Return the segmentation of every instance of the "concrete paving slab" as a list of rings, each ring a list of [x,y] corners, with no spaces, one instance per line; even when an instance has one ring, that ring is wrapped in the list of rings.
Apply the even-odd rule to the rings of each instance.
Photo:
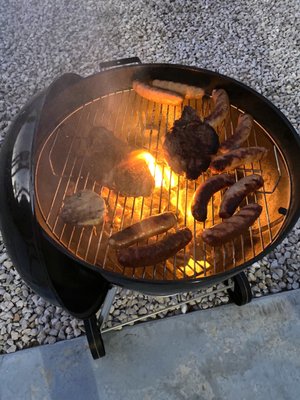
[[[107,355],[102,359],[95,361],[91,358],[85,337],[21,351],[0,357],[0,400],[82,399],[91,400],[97,399],[106,400],[153,400],[182,399],[197,400],[247,400],[274,399],[285,400],[298,399],[300,395],[300,290],[263,298],[241,308],[231,305],[174,317],[126,328],[121,331],[104,334]]]

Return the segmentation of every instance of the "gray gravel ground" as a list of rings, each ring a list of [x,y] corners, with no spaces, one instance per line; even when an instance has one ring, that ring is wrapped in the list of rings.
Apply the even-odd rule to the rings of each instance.
[[[12,0],[8,2],[0,1],[0,133],[2,141],[12,120],[26,101],[62,73],[73,71],[85,76],[99,71],[99,62],[114,59],[138,55],[145,62],[168,62],[195,65],[223,73],[242,81],[263,94],[281,109],[298,131],[300,126],[299,67],[299,34],[300,8],[298,0],[279,0],[211,1],[157,0],[107,1],[93,0],[80,1],[54,0],[47,1],[29,0]],[[0,242],[0,353],[6,353],[37,344],[52,343],[63,339],[81,335],[83,331],[82,323],[73,319],[58,307],[50,305],[36,295],[23,283],[8,257],[4,245]],[[275,251],[247,271],[255,297],[281,291],[299,288],[300,274],[298,267],[300,259],[300,223]],[[122,291],[118,295],[112,308],[108,326],[125,320],[127,316],[144,315],[149,311],[180,301],[193,295],[188,294],[175,298],[148,299],[144,296]],[[226,294],[211,295],[207,293],[206,297],[191,307],[206,308],[228,302]],[[184,312],[188,310],[184,307],[177,312]]]

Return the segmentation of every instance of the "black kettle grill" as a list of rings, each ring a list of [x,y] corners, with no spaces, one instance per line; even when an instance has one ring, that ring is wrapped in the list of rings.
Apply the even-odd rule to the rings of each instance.
[[[243,270],[264,256],[281,242],[299,218],[300,190],[298,173],[300,166],[300,141],[296,132],[283,114],[266,99],[255,91],[235,80],[211,71],[181,65],[159,64],[141,64],[137,58],[101,64],[102,71],[86,78],[73,74],[65,74],[28,102],[21,111],[12,125],[3,144],[0,155],[1,213],[1,228],[4,241],[14,265],[26,283],[37,293],[52,303],[62,307],[76,318],[84,319],[92,355],[97,358],[105,354],[98,321],[95,316],[103,303],[111,287],[115,285],[154,295],[167,295],[206,287],[233,278],[234,287],[228,290],[231,298],[240,305],[251,301],[251,289]],[[213,89],[222,88],[227,91],[231,104],[230,119],[217,130],[221,140],[232,133],[239,115],[246,112],[253,116],[255,127],[246,146],[265,146],[269,151],[266,159],[235,171],[237,179],[249,173],[260,173],[265,179],[265,186],[255,194],[255,201],[262,205],[263,211],[258,221],[244,234],[228,244],[214,248],[203,244],[198,234],[204,226],[190,218],[188,204],[197,184],[209,177],[209,172],[203,174],[195,183],[179,177],[176,185],[168,188],[157,187],[150,199],[123,197],[100,184],[86,168],[84,157],[78,157],[76,151],[90,129],[96,126],[103,126],[128,143],[151,153],[155,163],[159,165],[160,138],[181,114],[182,106],[168,106],[143,99],[132,90],[132,82],[136,77],[146,80],[159,79],[180,82],[204,88],[207,95],[204,99],[186,100],[183,105],[188,104],[195,108],[202,117],[209,113],[211,105],[210,95]],[[107,243],[110,234],[129,224],[129,215],[139,219],[173,207],[181,214],[181,225],[190,227],[194,235],[193,243],[173,258],[160,265],[141,268],[124,268],[117,263]],[[93,229],[65,224],[60,217],[60,210],[66,196],[82,189],[90,189],[102,195],[111,209],[111,219]],[[210,205],[210,218],[206,223],[206,227],[218,222],[216,210],[222,198],[215,196]],[[160,166],[162,172],[166,166]]]

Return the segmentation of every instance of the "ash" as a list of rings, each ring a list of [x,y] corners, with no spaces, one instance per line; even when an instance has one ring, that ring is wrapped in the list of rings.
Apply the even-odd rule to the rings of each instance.
[[[299,60],[297,23],[295,11],[298,7],[298,0],[287,0],[269,1],[247,0],[243,2],[205,1],[200,2],[144,0],[134,0],[130,2],[87,0],[83,2],[69,2],[67,8],[64,2],[57,0],[42,2],[29,0],[20,2],[13,1],[0,3],[0,22],[2,29],[0,44],[0,140],[5,137],[8,127],[27,99],[51,83],[54,78],[66,72],[73,72],[86,76],[99,71],[99,62],[138,55],[144,62],[168,62],[192,65],[213,70],[237,79],[257,90],[278,106],[298,130],[300,126],[299,101],[297,78]],[[84,334],[83,325],[59,308],[48,304],[25,285],[13,267],[2,242],[0,248],[0,353],[7,353],[31,346],[69,339]],[[258,297],[287,290],[298,289],[300,280],[299,264],[300,260],[300,226],[299,222],[288,237],[270,254],[261,261],[251,266],[247,272],[254,296]],[[110,327],[135,316],[142,316],[159,308],[174,304],[197,295],[189,293],[179,297],[151,298],[138,294],[121,291],[116,297],[106,326]],[[212,307],[226,303],[228,299],[224,293],[211,294],[211,287],[203,299],[171,312],[158,314],[157,319],[175,313]]]

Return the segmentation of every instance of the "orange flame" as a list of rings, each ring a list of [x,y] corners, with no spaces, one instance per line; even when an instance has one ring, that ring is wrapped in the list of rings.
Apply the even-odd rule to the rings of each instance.
[[[144,159],[147,164],[150,171],[150,172],[154,178],[155,182],[155,187],[159,189],[162,185],[163,186],[167,189],[177,186],[177,179],[175,179],[174,174],[168,167],[164,167],[163,169],[156,163],[155,159],[150,153],[146,152],[142,152],[138,157],[141,159]]]

